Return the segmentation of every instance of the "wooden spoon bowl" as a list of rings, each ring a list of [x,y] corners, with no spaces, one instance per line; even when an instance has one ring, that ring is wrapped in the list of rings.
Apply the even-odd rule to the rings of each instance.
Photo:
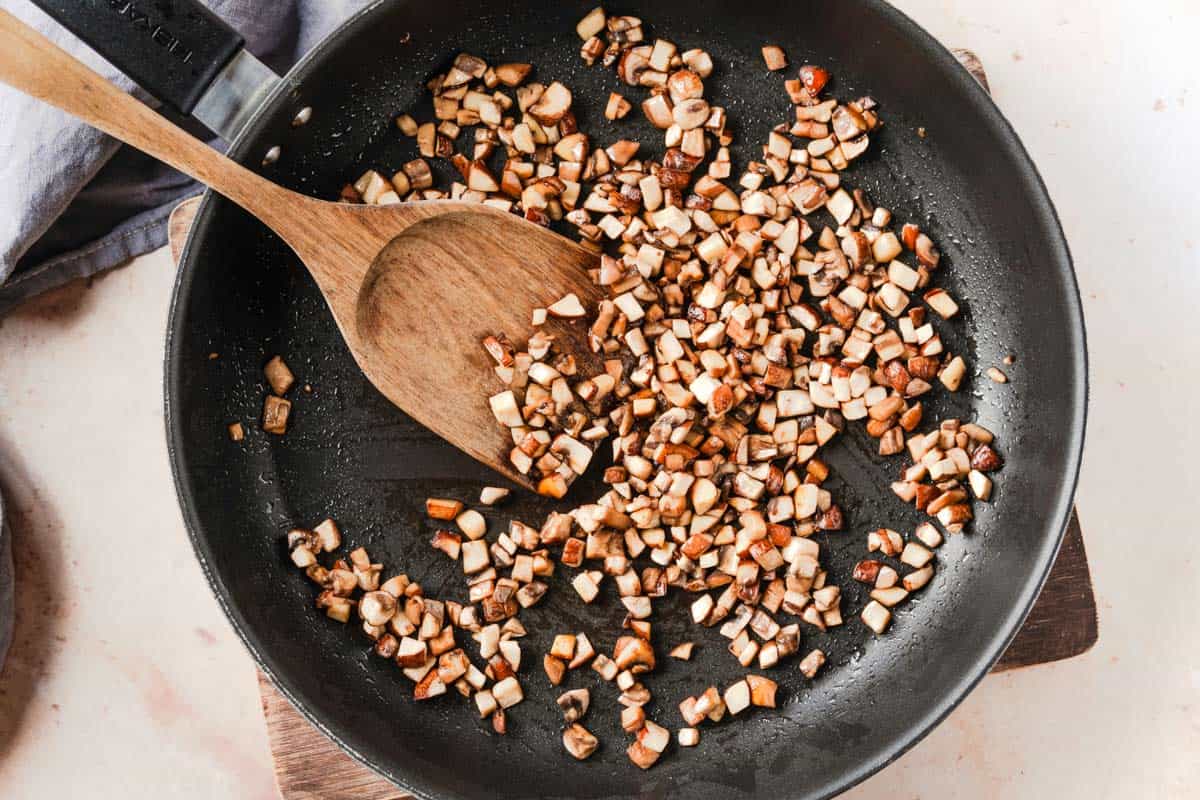
[[[378,250],[357,279],[348,268],[325,272],[313,271],[359,367],[383,394],[415,419],[472,456],[526,486],[529,481],[513,468],[508,456],[513,444],[508,431],[497,424],[486,398],[506,388],[496,377],[493,362],[481,345],[482,338],[502,332],[515,334],[530,329],[533,309],[546,307],[573,292],[587,307],[601,298],[586,274],[597,256],[548,230],[497,209],[445,200],[389,207],[332,206],[335,214],[349,208],[351,220],[363,218],[360,208],[404,227],[398,234],[364,248]],[[556,336],[564,351],[575,353],[583,371],[596,373],[602,368],[587,346],[585,322],[549,318],[541,330]],[[325,281],[349,281],[346,292],[328,290]]]

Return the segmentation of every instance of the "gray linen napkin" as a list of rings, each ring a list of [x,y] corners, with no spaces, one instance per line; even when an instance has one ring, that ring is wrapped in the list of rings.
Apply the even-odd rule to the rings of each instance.
[[[182,199],[201,191],[193,181],[53,108],[0,84],[0,317],[26,299],[78,277],[88,276],[165,245],[168,212]],[[249,50],[281,74],[347,17],[373,0],[203,0],[244,36]],[[0,0],[0,6],[24,20],[107,78],[131,91],[132,83],[27,0]],[[191,121],[183,126],[206,139],[212,135]],[[148,99],[140,89],[133,91],[143,100]]]

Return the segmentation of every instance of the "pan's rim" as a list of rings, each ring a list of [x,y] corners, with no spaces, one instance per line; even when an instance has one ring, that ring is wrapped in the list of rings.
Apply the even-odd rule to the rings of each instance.
[[[946,718],[985,677],[1016,636],[1041,591],[1059,551],[1073,510],[1083,456],[1089,389],[1089,364],[1082,302],[1073,260],[1060,219],[1040,172],[1013,127],[987,91],[961,65],[949,49],[906,14],[882,0],[858,0],[905,33],[954,82],[973,100],[984,121],[995,129],[1033,188],[1029,200],[1045,224],[1048,248],[1057,252],[1054,266],[1066,277],[1068,304],[1063,310],[1070,332],[1069,349],[1076,354],[1067,452],[1073,454],[1057,501],[1047,524],[1047,536],[1021,594],[971,668],[964,671],[959,681],[884,750],[815,790],[811,797],[827,800],[858,784],[900,758]],[[351,733],[342,725],[325,721],[309,708],[303,692],[296,688],[232,602],[231,593],[212,567],[213,555],[184,476],[183,452],[186,446],[176,410],[184,359],[180,358],[182,309],[189,294],[197,244],[212,221],[214,192],[206,191],[181,255],[169,309],[164,360],[164,415],[169,461],[186,529],[203,573],[227,619],[263,673],[304,718],[357,761],[416,797],[433,799],[435,789],[418,776],[396,774],[350,744]],[[372,20],[392,0],[377,0],[349,18],[296,63],[229,146],[229,153],[236,155],[257,132],[257,128],[317,60]]]

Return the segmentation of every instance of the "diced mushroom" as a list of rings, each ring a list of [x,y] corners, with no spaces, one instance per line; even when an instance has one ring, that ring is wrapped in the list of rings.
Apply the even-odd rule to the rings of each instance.
[[[568,664],[571,669],[576,669],[589,661],[596,655],[595,651],[588,638],[585,634],[580,633],[575,638],[575,654]]]
[[[310,568],[317,564],[316,558],[312,550],[307,546],[302,544],[294,547],[291,550],[290,557],[296,567],[303,569]]]
[[[658,760],[660,753],[649,749],[642,744],[638,739],[631,743],[627,749],[627,755],[632,762],[642,769],[648,769]]]
[[[562,711],[566,722],[571,723],[578,721],[586,714],[590,701],[590,693],[585,687],[568,691],[559,696],[556,702]]]
[[[642,103],[642,109],[648,120],[655,126],[664,130],[671,127],[675,122],[671,105],[666,95],[653,95]]]
[[[576,636],[569,634],[561,634],[556,636],[550,649],[550,654],[566,661],[572,660],[575,654],[576,640]]]
[[[606,19],[606,15],[603,8],[598,6],[590,11],[576,26],[576,31],[580,38],[585,41],[600,33],[605,29]]]
[[[514,88],[520,85],[528,76],[532,70],[532,65],[527,63],[506,63],[495,66],[494,70],[497,80],[506,86]]]
[[[327,518],[317,525],[313,530],[317,537],[321,549],[326,552],[332,552],[338,549],[341,545],[342,541],[340,529],[336,522],[333,519]]]
[[[543,668],[551,684],[557,686],[561,684],[565,675],[566,665],[562,659],[558,658],[550,654],[543,656]]]
[[[647,749],[656,753],[663,753],[670,741],[670,734],[668,730],[648,719],[637,733],[637,740]]]
[[[426,513],[430,518],[438,520],[453,520],[463,511],[463,503],[456,500],[440,498],[427,498],[425,502],[426,508]]]
[[[655,657],[650,642],[640,637],[623,636],[618,638],[615,646],[613,659],[618,670],[628,669],[634,673],[646,672],[653,669],[655,665]]]
[[[925,522],[918,525],[914,532],[914,536],[925,545],[930,548],[937,548],[942,544],[943,539],[941,534],[932,523]]]
[[[509,390],[497,394],[488,399],[494,415],[499,423],[511,428],[515,428],[523,426],[525,422],[518,407],[513,391]]]
[[[552,125],[558,123],[568,111],[572,103],[572,94],[568,88],[556,80],[546,87],[538,101],[531,106],[528,113],[543,125]]]
[[[751,705],[751,693],[749,685],[745,680],[740,680],[725,689],[723,696],[724,704],[729,713],[735,716]]]
[[[701,78],[707,78],[711,73],[713,69],[713,63],[709,54],[705,51],[697,49],[693,49],[682,54],[682,61],[687,67]]]
[[[396,125],[405,135],[411,137],[415,136],[418,130],[418,125],[410,115],[406,114],[401,114],[396,119]]]
[[[877,634],[883,634],[890,622],[891,618],[891,612],[884,606],[875,600],[871,600],[861,613],[861,617],[864,623]]]
[[[766,45],[761,48],[762,55],[765,63],[768,70],[777,71],[786,68],[788,62],[785,54],[781,47],[773,45]]]
[[[972,469],[968,475],[968,482],[975,497],[985,502],[990,499],[992,488],[992,480],[977,469]]]
[[[431,670],[425,676],[419,680],[414,688],[414,699],[421,701],[429,699],[445,694],[447,688],[445,683],[440,680],[437,671]]]
[[[547,307],[548,313],[552,316],[567,319],[575,319],[583,317],[587,313],[578,297],[574,293],[570,293],[560,299]]]
[[[510,490],[506,488],[492,487],[485,487],[481,490],[480,501],[483,505],[492,506],[501,502],[509,496]]]
[[[884,606],[890,608],[897,606],[907,598],[908,591],[901,587],[894,586],[887,588],[876,588],[870,593],[870,597]]]
[[[809,679],[813,678],[826,661],[826,657],[822,650],[814,649],[803,658],[799,664],[799,669],[804,676]]]
[[[707,102],[701,98],[695,98],[677,103],[671,110],[671,118],[674,124],[679,126],[681,130],[686,131],[701,127],[709,118],[710,108]],[[661,127],[658,122],[658,117],[652,117],[648,111],[647,115],[653,123]]]
[[[268,394],[265,399],[262,417],[262,429],[267,432],[278,435],[286,434],[291,408],[290,401]]]
[[[456,516],[455,519],[456,524],[459,528],[469,539],[474,540],[480,539],[485,535],[487,526],[485,518],[479,512],[472,509],[467,509]]]
[[[580,572],[573,581],[572,585],[582,600],[586,603],[590,603],[595,599],[599,592],[599,587],[592,577],[587,572]]]
[[[486,718],[496,711],[498,706],[490,690],[482,690],[475,693],[474,698],[478,712],[481,718]]]
[[[524,698],[522,689],[515,676],[509,676],[497,682],[492,688],[492,693],[499,707],[506,709],[520,703]]]
[[[751,674],[746,676],[745,681],[749,688],[751,704],[762,707],[774,708],[776,704],[776,696],[777,686],[776,682],[762,676]]]
[[[585,760],[595,752],[599,743],[596,737],[579,724],[575,723],[570,725],[564,730],[562,738],[564,747],[576,760]]]
[[[694,642],[685,642],[678,645],[671,650],[669,654],[672,658],[685,661],[690,660],[694,646]]]
[[[958,311],[958,306],[948,293],[939,288],[935,288],[924,293],[924,299],[927,304],[944,319],[948,319],[954,316]]]
[[[271,391],[278,396],[283,396],[295,383],[294,375],[280,356],[276,355],[269,360],[264,367],[264,374]]]
[[[900,556],[901,562],[916,568],[920,568],[926,565],[933,557],[933,553],[923,546],[915,542],[908,542],[905,546]]]
[[[480,540],[471,540],[461,544],[461,561],[464,574],[470,575],[482,571],[490,565],[490,558],[486,541]]]
[[[359,612],[362,619],[370,625],[383,626],[390,620],[397,610],[397,601],[392,595],[381,591],[373,591],[365,594],[359,602]]]
[[[632,108],[632,104],[620,94],[616,92],[612,92],[609,96],[604,113],[606,118],[610,120],[615,120],[624,118]]]
[[[930,564],[920,569],[914,571],[905,576],[902,581],[904,589],[910,592],[914,592],[924,587],[933,576],[933,568]]]
[[[826,203],[826,207],[833,216],[840,226],[847,223],[854,211],[854,203],[852,197],[844,190],[839,189]]]
[[[428,650],[426,642],[411,637],[403,637],[400,642],[398,651],[395,658],[398,665],[407,668],[420,666],[428,660]]]
[[[955,356],[943,369],[938,377],[946,388],[952,391],[957,391],[965,374],[966,365],[961,357]]]

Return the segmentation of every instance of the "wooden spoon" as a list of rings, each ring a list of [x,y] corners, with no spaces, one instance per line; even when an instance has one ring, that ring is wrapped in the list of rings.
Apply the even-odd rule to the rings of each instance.
[[[492,370],[495,365],[480,344],[484,336],[504,332],[518,337],[531,328],[532,309],[547,307],[571,292],[589,309],[601,296],[585,271],[595,266],[597,255],[547,229],[500,210],[473,203],[438,201],[375,206],[323,202],[279,187],[208,147],[113,85],[11,15],[0,10],[0,80],[73,115],[208,185],[262,221],[291,247],[315,279],[356,362],[375,386],[398,407],[457,447],[520,484],[531,485],[510,463],[511,435],[492,415],[487,397],[505,389]],[[585,322],[551,319],[543,329],[558,336],[565,351],[574,353],[584,369],[600,371],[587,345]]]

